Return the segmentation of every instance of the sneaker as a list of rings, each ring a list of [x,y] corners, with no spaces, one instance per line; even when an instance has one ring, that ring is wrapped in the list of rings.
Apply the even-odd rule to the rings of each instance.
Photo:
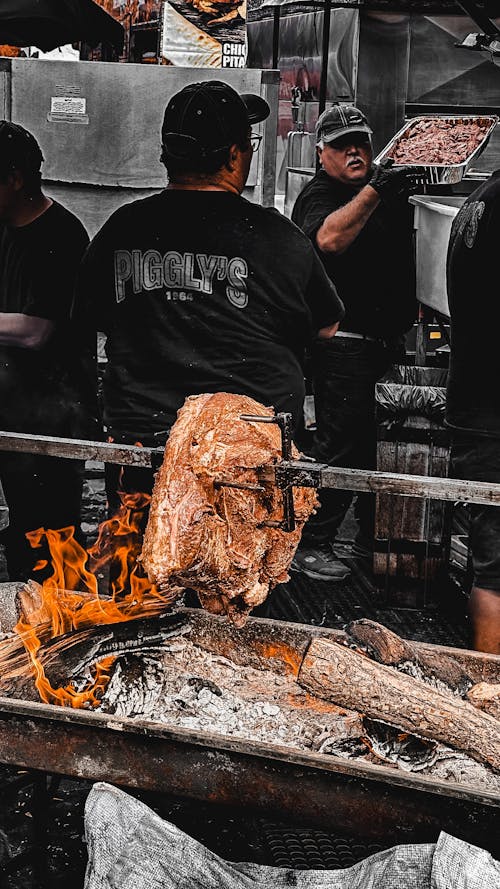
[[[319,544],[314,547],[301,547],[297,550],[294,558],[291,564],[291,569],[295,571],[300,571],[310,578],[318,580],[337,581],[343,580],[351,574],[351,569],[337,558],[330,544]]]
[[[373,548],[373,541],[369,541],[364,537],[355,539],[351,548],[351,556],[357,558],[368,560],[372,559],[374,551]]]

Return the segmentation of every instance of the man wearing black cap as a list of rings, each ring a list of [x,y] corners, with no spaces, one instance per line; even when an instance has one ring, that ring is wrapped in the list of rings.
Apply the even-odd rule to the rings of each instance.
[[[104,421],[112,440],[162,445],[187,395],[220,391],[245,394],[299,418],[304,395],[302,360],[305,344],[316,334],[326,338],[333,336],[344,309],[308,238],[280,214],[246,201],[241,196],[260,136],[250,126],[267,118],[270,106],[258,95],[238,95],[228,84],[214,80],[188,85],[167,103],[162,129],[162,158],[170,180],[164,192],[119,208],[105,224],[91,244],[85,258],[75,303],[75,316],[105,332],[108,361],[104,382]],[[133,492],[151,487],[152,473],[126,468],[121,477],[121,486]],[[108,495],[112,509],[119,478],[108,473]]]
[[[316,128],[317,148],[321,169],[300,194],[293,209],[292,219],[312,240],[345,305],[346,313],[335,340],[315,341],[312,360],[317,429],[314,437],[313,455],[319,462],[355,468],[374,468],[376,464],[376,439],[374,409],[374,385],[402,354],[402,335],[411,327],[416,311],[411,233],[411,220],[407,198],[416,189],[414,168],[372,164],[371,130],[363,113],[352,105],[334,105],[319,117]],[[316,579],[342,580],[350,570],[334,555],[333,542],[353,497],[351,492],[322,491],[321,508],[307,525],[293,567]],[[358,495],[355,507],[359,528],[353,554],[369,555],[373,545],[374,505],[372,495]]]
[[[81,367],[69,323],[72,294],[77,268],[88,242],[86,230],[74,215],[42,192],[40,168],[44,158],[36,139],[23,127],[7,121],[0,121],[0,429],[14,432],[81,437],[85,429],[80,423],[87,417]],[[77,461],[16,453],[0,452],[0,476],[9,509],[10,526],[0,534],[0,543],[5,545],[8,571],[11,580],[25,579],[31,575],[34,565],[46,553],[31,548],[24,534],[42,527],[56,529],[74,525],[81,538],[80,515],[83,464]]]

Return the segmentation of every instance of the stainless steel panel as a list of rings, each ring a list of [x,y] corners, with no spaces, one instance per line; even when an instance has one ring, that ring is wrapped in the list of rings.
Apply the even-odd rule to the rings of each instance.
[[[46,160],[43,169],[44,178],[57,181],[138,188],[162,188],[166,183],[166,174],[160,162],[160,129],[165,106],[172,95],[188,83],[203,80],[219,79],[229,83],[238,91],[265,94],[272,105],[277,103],[277,72],[254,69],[206,70],[165,66],[123,65],[93,62],[69,62],[17,59],[12,61],[12,119],[33,132],[39,140]],[[263,125],[264,147],[257,154],[249,185],[254,188],[254,199],[260,200],[263,196],[264,167],[274,164],[275,139],[269,140],[270,126]],[[69,114],[54,108],[53,97],[72,98],[74,107],[69,106]]]
[[[93,237],[104,223],[114,211],[124,204],[140,199],[145,198],[162,190],[163,189],[148,189],[114,188],[107,186],[98,187],[84,184],[44,181],[43,186],[44,192],[50,197],[58,201],[79,218],[85,227],[90,237]]]
[[[305,186],[312,178],[315,174],[315,169],[287,169],[286,174],[285,196],[284,209],[284,214],[290,219],[294,204],[299,194]]]
[[[454,196],[414,195],[409,198],[410,203],[415,206],[414,225],[416,232],[416,276],[417,298],[419,302],[435,310],[444,316],[449,317],[446,278],[446,261],[449,238],[454,218],[465,200],[465,196]]]
[[[0,59],[0,119],[11,119],[11,59]]]
[[[404,123],[404,111],[407,98],[408,67],[410,51],[410,33],[409,16],[401,14],[376,14],[362,11],[360,18],[359,47],[356,104],[366,115],[373,130],[373,139],[374,151],[378,152],[391,136]]]

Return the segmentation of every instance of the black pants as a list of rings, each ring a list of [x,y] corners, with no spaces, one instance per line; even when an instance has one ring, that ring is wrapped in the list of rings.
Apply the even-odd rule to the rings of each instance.
[[[500,507],[475,504],[468,504],[468,510],[470,515],[469,546],[472,560],[473,578],[473,586],[484,589],[492,590],[500,594]],[[478,435],[474,436],[455,432],[452,439],[451,460],[453,477],[483,482],[500,483],[500,440],[494,437],[490,438]]]
[[[311,455],[318,461],[329,465],[353,468],[375,469],[376,460],[375,386],[395,361],[401,360],[405,350],[400,342],[390,346],[381,341],[374,342],[355,338],[335,337],[329,340],[316,340],[312,362],[316,418],[316,429]],[[304,528],[303,541],[307,545],[333,541],[354,496],[354,492],[324,489],[320,493],[321,507]],[[356,497],[355,512],[362,536],[372,539],[374,524],[374,495],[361,494]]]
[[[117,511],[121,503],[118,491],[130,493],[151,493],[154,485],[154,470],[148,468],[128,466],[122,466],[115,464],[105,464],[105,485],[107,498],[108,516],[112,517]],[[108,441],[124,444],[139,445],[157,448],[164,447],[168,436],[168,431],[156,434],[135,432],[113,429],[109,430]]]
[[[0,475],[9,512],[9,526],[0,533],[0,544],[4,545],[8,571],[10,580],[25,580],[32,576],[39,581],[51,571],[33,573],[34,566],[39,560],[50,558],[45,546],[33,549],[26,538],[26,533],[42,527],[57,530],[64,527],[75,526],[75,538],[84,546],[86,541],[81,529],[81,508],[84,462],[75,460],[27,454],[1,452],[0,457]]]

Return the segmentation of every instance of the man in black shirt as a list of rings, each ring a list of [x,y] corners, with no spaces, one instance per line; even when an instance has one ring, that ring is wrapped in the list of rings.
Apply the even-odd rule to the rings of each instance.
[[[303,353],[306,345],[316,334],[326,339],[334,335],[344,309],[308,238],[278,212],[250,203],[241,197],[249,171],[252,153],[261,138],[250,127],[268,116],[270,107],[259,95],[238,95],[230,86],[217,80],[185,86],[166,106],[162,130],[162,156],[170,181],[163,193],[125,205],[113,214],[93,240],[84,260],[75,303],[75,317],[106,334],[107,365],[104,382],[104,420],[110,438],[124,442],[163,443],[187,395],[221,391],[246,394],[279,411],[291,411],[297,421],[304,397]],[[127,468],[121,475],[121,486],[130,491],[149,490],[153,474]],[[118,479],[108,468],[108,498],[113,509]]]
[[[74,215],[42,193],[40,167],[44,157],[35,138],[22,127],[7,121],[0,121],[0,430],[24,433],[81,437],[86,432],[87,408],[92,398],[91,390],[84,391],[82,368],[79,364],[77,342],[73,337],[69,322],[72,294],[77,268],[89,240],[85,229]],[[54,530],[73,525],[81,541],[80,515],[83,464],[77,461],[18,453],[0,452],[0,476],[9,509],[9,527],[0,534],[0,543],[5,545],[8,571],[11,580],[24,580],[32,574],[34,564],[47,554],[43,548],[32,549],[24,535],[41,527]]]
[[[416,190],[415,168],[402,167],[392,168],[390,162],[372,166],[371,131],[365,116],[354,106],[334,105],[319,117],[316,128],[316,139],[321,169],[298,197],[291,218],[312,240],[345,306],[346,312],[338,336],[329,341],[316,341],[312,354],[312,368],[317,426],[312,453],[319,462],[355,468],[374,468],[376,464],[376,438],[374,408],[374,385],[404,353],[402,336],[411,326],[415,316],[414,277],[411,217],[407,198],[409,193]],[[316,579],[341,580],[350,570],[336,558],[333,547],[336,534],[353,497],[351,492],[322,491],[321,508],[307,525],[293,566]],[[356,515],[360,525],[354,552],[368,555],[373,546],[374,498],[370,495],[359,495],[356,500]]]
[[[447,283],[451,322],[451,352],[447,396],[446,421],[452,432],[452,465],[455,477],[500,483],[500,391],[498,386],[500,309],[492,283],[492,267],[498,246],[500,227],[500,169],[477,188],[466,200],[454,219],[449,243],[447,263]],[[477,650],[500,654],[500,508],[474,505],[470,507],[471,520],[469,543],[472,557],[473,583],[469,604],[473,633],[473,645]]]

